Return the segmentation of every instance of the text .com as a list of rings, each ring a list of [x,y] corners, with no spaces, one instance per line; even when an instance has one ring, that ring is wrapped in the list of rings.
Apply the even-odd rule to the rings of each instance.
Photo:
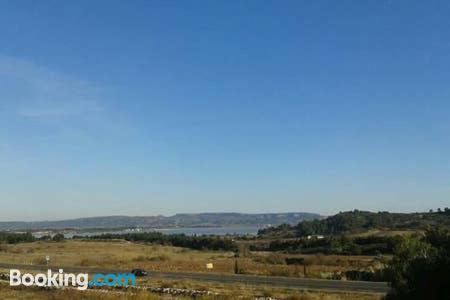
[[[104,274],[98,273],[93,275],[91,280],[89,280],[89,275],[85,273],[74,274],[70,273],[66,273],[60,268],[58,273],[48,269],[47,273],[32,274],[28,273],[22,274],[20,270],[12,269],[10,271],[10,286],[21,286],[19,285],[27,286],[52,287],[58,288],[63,287],[76,287],[80,290],[85,290],[89,287],[97,286],[98,287],[104,286],[117,287],[121,287],[136,286],[136,280],[135,275],[130,273],[116,274]]]

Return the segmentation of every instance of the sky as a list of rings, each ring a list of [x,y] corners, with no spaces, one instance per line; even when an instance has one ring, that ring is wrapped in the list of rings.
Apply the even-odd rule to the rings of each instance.
[[[147,215],[208,212],[316,212],[326,215],[352,209],[402,211],[425,211],[450,205],[450,17],[450,3],[446,1],[156,1],[30,1],[0,0],[0,220],[48,220],[107,215]]]

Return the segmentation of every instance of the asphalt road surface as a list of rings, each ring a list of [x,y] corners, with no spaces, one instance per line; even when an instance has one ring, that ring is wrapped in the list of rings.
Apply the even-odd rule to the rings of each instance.
[[[347,281],[300,278],[272,276],[238,275],[230,274],[204,273],[179,272],[149,272],[148,276],[160,279],[177,280],[191,280],[215,283],[224,284],[232,284],[236,283],[269,287],[279,287],[304,290],[314,290],[323,291],[344,292],[379,293],[384,294],[388,292],[389,288],[386,282]],[[46,271],[49,269],[55,270],[62,269],[66,272],[75,273],[101,273],[105,274],[114,273],[128,273],[132,270],[105,269],[101,268],[73,267],[61,267],[37,265],[24,265],[18,264],[0,263],[0,268],[7,269],[17,269],[22,271]]]

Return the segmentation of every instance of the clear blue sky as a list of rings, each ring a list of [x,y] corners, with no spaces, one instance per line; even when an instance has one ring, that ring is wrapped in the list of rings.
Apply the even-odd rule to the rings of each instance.
[[[0,220],[35,220],[118,214],[145,215],[219,211],[256,212],[305,211],[327,214],[355,208],[375,210],[418,211],[450,205],[450,5],[448,1],[102,1],[2,1],[0,8]]]

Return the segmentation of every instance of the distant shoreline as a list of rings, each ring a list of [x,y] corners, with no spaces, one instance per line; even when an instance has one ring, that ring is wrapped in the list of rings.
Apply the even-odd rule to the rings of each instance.
[[[232,227],[250,227],[254,226],[263,227],[275,226],[283,224],[296,224],[302,221],[309,220],[313,220],[323,218],[319,214],[299,212],[293,212],[291,213],[246,214],[238,213],[211,213],[189,214],[177,214],[169,217],[159,216],[137,217],[123,216],[95,217],[56,221],[18,222],[0,222],[0,230],[21,230],[25,231],[66,230],[90,230],[95,229],[98,231],[116,229],[148,228],[157,229],[170,228],[174,229],[179,228],[209,228]]]

